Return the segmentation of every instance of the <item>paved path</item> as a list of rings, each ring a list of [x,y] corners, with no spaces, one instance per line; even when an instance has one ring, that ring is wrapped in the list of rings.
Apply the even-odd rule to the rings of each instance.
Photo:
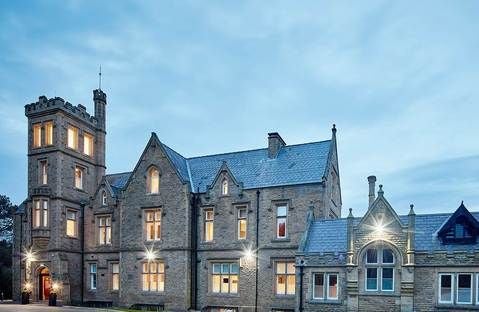
[[[45,312],[49,311],[56,312],[105,312],[111,312],[113,311],[118,312],[118,310],[106,309],[101,309],[78,307],[65,306],[61,307],[51,307],[47,305],[43,304],[30,304],[26,305],[14,304],[0,304],[0,312],[17,312],[21,311],[40,312]]]

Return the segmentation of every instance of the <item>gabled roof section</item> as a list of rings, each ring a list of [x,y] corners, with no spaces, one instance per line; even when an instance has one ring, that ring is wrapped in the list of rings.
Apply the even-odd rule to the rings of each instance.
[[[166,145],[162,143],[161,144],[172,164],[176,169],[180,177],[183,182],[189,182],[189,178],[187,166],[187,160],[181,155]]]
[[[126,185],[127,182],[132,173],[133,172],[123,172],[125,173],[109,174],[105,176],[105,181],[111,191],[112,196],[115,197],[119,194],[121,190],[123,190]]]
[[[477,236],[479,233],[479,223],[476,219],[467,209],[461,201],[461,204],[458,208],[444,223],[440,228],[437,233],[438,237],[440,237],[444,243],[475,243]],[[456,224],[461,224],[462,227],[464,227],[463,231],[467,231],[471,237],[455,237],[455,230]],[[454,237],[450,237],[449,238],[451,231]],[[465,233],[461,233],[462,236]]]
[[[213,155],[191,158],[187,159],[191,174],[191,181],[195,191],[205,192],[208,185],[212,185],[217,174],[224,162],[239,183],[243,183],[244,189],[313,183],[321,183],[325,174],[331,147],[331,140],[296,145],[282,146],[276,158],[268,158],[268,148]]]
[[[377,197],[371,205],[366,213],[361,219],[360,223],[357,225],[359,226],[363,225],[368,219],[375,218],[373,214],[375,214],[377,209],[384,208],[389,212],[393,219],[394,220],[384,220],[388,223],[383,225],[388,225],[395,221],[401,226],[405,226],[401,219],[396,212],[389,203],[384,196],[384,192],[382,189],[382,185],[379,185],[379,189]]]
[[[223,171],[226,171],[232,180],[234,184],[238,186],[240,185],[234,176],[234,175],[228,167],[227,163],[224,161],[216,174],[211,185],[207,186],[210,188],[212,188],[215,184]]]

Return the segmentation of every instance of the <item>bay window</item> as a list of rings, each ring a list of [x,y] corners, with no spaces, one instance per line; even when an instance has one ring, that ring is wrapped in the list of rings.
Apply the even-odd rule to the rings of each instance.
[[[165,270],[164,263],[159,261],[150,261],[142,264],[142,291],[159,292],[164,292],[165,276]]]
[[[294,261],[279,261],[275,263],[276,286],[275,289],[277,295],[295,295],[295,265]]]
[[[218,293],[235,294],[238,292],[239,274],[239,267],[238,263],[212,263],[211,285],[211,289],[213,293]]]

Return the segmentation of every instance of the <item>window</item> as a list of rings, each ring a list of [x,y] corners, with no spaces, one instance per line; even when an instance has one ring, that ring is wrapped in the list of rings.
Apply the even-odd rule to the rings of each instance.
[[[95,263],[90,263],[89,268],[90,268],[89,272],[90,278],[90,289],[92,290],[96,290],[97,288],[97,264]]]
[[[328,279],[328,284],[327,299],[336,300],[338,299],[338,275],[336,274],[329,274],[327,275]]]
[[[394,256],[393,251],[389,248],[384,248],[371,248],[366,250],[365,261],[366,265],[365,272],[366,276],[365,281],[365,287],[366,291],[385,291],[389,292],[394,291]]]
[[[479,274],[477,274],[476,277],[476,304],[478,304],[479,306]]]
[[[315,273],[313,279],[313,299],[323,299],[325,298],[324,293],[324,278],[325,274],[323,273]]]
[[[77,128],[73,126],[68,126],[67,133],[67,147],[72,149],[77,150],[78,148],[78,128]]]
[[[238,263],[214,263],[213,265],[211,281],[212,285],[212,293],[229,293],[236,294],[238,291],[239,266]]]
[[[149,210],[145,211],[145,222],[146,240],[150,241],[155,240],[160,240],[161,238],[161,209],[156,209],[152,210]]]
[[[35,124],[33,124],[33,147],[36,148],[41,147],[42,144],[41,139],[41,124],[39,123]]]
[[[208,210],[204,210],[204,241],[208,242],[213,240],[214,228],[214,213],[212,209],[206,209]]]
[[[143,263],[142,268],[142,290],[144,291],[159,292],[163,292],[164,290],[165,277],[164,264],[163,262],[155,261],[151,261],[149,262]]]
[[[46,185],[48,182],[48,165],[47,160],[41,160],[39,163],[39,173],[40,179],[39,183],[42,185]]]
[[[456,299],[458,304],[472,304],[472,274],[458,274],[457,277],[457,297]]]
[[[45,144],[46,146],[53,145],[53,122],[51,121],[47,121],[49,122],[45,122],[44,126],[45,128]]]
[[[111,217],[109,216],[100,216],[102,217],[98,217],[98,229],[99,241],[99,245],[106,245],[111,244]]]
[[[147,192],[151,194],[155,194],[159,193],[159,185],[160,181],[159,176],[159,172],[155,167],[151,167],[148,171],[147,184]]]
[[[119,263],[112,263],[111,269],[112,271],[112,276],[111,274],[112,280],[112,290],[117,291],[115,290],[119,290],[120,284],[119,267]]]
[[[238,239],[246,239],[247,233],[247,208],[246,206],[242,206],[237,208],[237,227]]]
[[[33,203],[33,210],[34,210],[32,215],[33,219],[33,226],[34,228],[43,227],[47,227],[48,225],[48,201],[46,200],[34,200]]]
[[[277,238],[286,238],[287,234],[287,228],[286,230],[287,224],[287,207],[286,205],[276,206],[277,212],[277,217],[276,215],[277,223],[277,227],[276,232]]]
[[[67,214],[66,231],[66,235],[70,237],[77,237],[77,212],[72,210],[67,210]]]
[[[276,295],[295,295],[295,267],[294,262],[276,262]]]
[[[83,183],[84,169],[78,166],[76,166],[75,169],[75,187],[78,189],[83,189]]]
[[[93,154],[93,136],[87,133],[84,133],[83,138],[83,152],[85,155],[92,156]]]
[[[101,195],[102,201],[102,205],[105,206],[107,205],[107,195],[105,191],[103,189],[102,193],[102,197]]]
[[[327,298],[329,300],[337,300],[339,296],[338,295],[338,273],[314,273],[313,278],[313,299],[323,299]],[[325,282],[327,282],[327,288],[325,288]]]
[[[228,195],[228,181],[225,177],[225,179],[223,179],[221,189],[221,194],[224,195]]]
[[[439,303],[448,303],[452,304],[453,302],[453,287],[452,289],[453,281],[453,275],[451,274],[440,274],[439,277]]]

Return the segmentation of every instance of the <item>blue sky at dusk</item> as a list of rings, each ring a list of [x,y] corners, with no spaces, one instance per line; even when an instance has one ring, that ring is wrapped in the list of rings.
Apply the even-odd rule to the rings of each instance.
[[[338,141],[344,217],[351,206],[358,217],[366,210],[368,190],[366,176],[375,174],[384,186],[385,195],[399,214],[406,214],[410,203],[414,203],[417,213],[450,212],[456,209],[463,199],[468,209],[479,211],[479,1],[210,1],[1,1],[0,9],[0,194],[7,194],[16,204],[26,198],[27,126],[23,105],[36,101],[40,95],[59,96],[74,104],[80,103],[93,111],[92,92],[98,85],[98,65],[102,65],[103,77],[102,89],[108,94],[107,119],[107,172],[112,173],[132,170],[153,130],[162,141],[186,157],[266,147],[268,132],[278,131],[288,145],[330,139],[332,123],[338,126]]]

